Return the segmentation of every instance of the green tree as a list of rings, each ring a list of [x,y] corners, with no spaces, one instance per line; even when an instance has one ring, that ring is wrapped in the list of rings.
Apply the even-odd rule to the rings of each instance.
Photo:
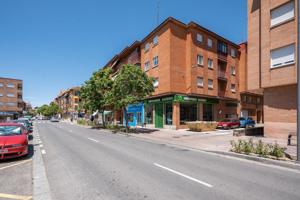
[[[37,109],[37,113],[42,114],[40,115],[46,116],[48,117],[53,116],[59,113],[60,113],[60,109],[59,109],[58,105],[52,102],[51,104],[50,102],[50,105],[43,104],[45,105],[43,105]]]
[[[111,78],[111,69],[109,68],[104,68],[102,69],[97,71],[93,73],[92,77],[84,83],[80,90],[81,106],[86,110],[92,113],[98,110],[102,115],[102,120],[103,126],[105,126],[104,115],[104,111],[106,107],[110,104],[111,100],[107,98],[111,96],[112,95],[110,95],[113,83],[113,81]]]
[[[143,72],[139,66],[131,65],[124,65],[116,77],[114,81],[112,89],[107,98],[113,103],[115,109],[122,109],[124,113],[125,119],[126,131],[128,131],[127,109],[127,105],[137,103],[141,101],[146,97],[154,92],[153,79],[149,77]]]

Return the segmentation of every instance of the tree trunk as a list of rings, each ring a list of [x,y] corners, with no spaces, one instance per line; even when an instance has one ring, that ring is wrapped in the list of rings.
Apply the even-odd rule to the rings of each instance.
[[[125,124],[126,129],[126,133],[128,133],[129,129],[128,124],[128,119],[126,106],[123,110],[124,114]]]

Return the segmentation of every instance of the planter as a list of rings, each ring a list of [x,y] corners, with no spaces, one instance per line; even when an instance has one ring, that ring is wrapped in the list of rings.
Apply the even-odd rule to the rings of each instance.
[[[217,122],[213,121],[195,121],[193,122],[186,122],[187,125],[190,131],[195,131],[200,132],[211,131],[215,130],[217,126]]]

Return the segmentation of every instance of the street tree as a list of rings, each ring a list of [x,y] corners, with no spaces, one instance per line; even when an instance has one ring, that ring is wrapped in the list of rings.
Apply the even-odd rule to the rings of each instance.
[[[115,78],[111,92],[112,93],[108,93],[110,101],[114,103],[114,109],[122,109],[124,114],[126,130],[128,133],[127,105],[131,104],[138,103],[154,92],[153,79],[152,77],[148,77],[141,69],[139,66],[131,65],[124,65],[118,74]]]
[[[84,83],[85,84],[81,87],[80,92],[81,106],[86,110],[92,113],[96,111],[102,113],[102,123],[104,127],[105,125],[104,116],[104,112],[105,108],[109,105],[107,96],[111,96],[109,94],[111,91],[113,83],[113,81],[111,78],[111,69],[109,68],[104,68],[102,69],[97,71],[93,73],[92,77]]]

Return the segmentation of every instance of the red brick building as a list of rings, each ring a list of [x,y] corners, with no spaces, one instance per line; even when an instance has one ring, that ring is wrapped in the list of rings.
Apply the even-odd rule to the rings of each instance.
[[[296,60],[298,40],[297,39],[297,26],[298,22],[297,9],[297,0],[248,0],[248,79],[248,89],[252,90],[263,89],[264,113],[265,135],[268,136],[282,138],[287,138],[289,133],[295,134],[296,130],[296,123],[297,107],[296,98],[297,92],[296,88],[297,80],[297,65]]]

